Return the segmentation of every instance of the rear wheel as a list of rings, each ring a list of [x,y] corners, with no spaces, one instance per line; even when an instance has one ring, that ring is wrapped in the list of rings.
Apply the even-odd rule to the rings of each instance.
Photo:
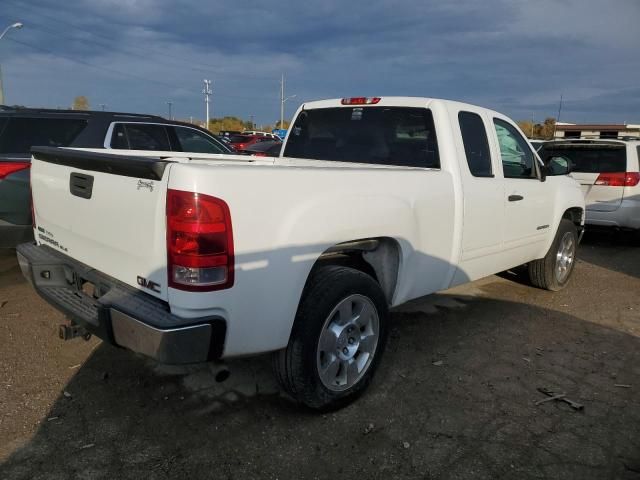
[[[547,290],[556,291],[560,290],[566,286],[575,267],[577,244],[578,240],[576,227],[570,220],[562,219],[555,238],[549,250],[544,258],[530,262],[528,268],[530,280],[533,285]]]
[[[300,304],[296,317],[288,346],[274,355],[274,365],[277,377],[285,390],[299,402],[314,409],[329,410],[342,407],[354,400],[368,387],[386,344],[388,311],[385,297],[376,281],[368,275],[355,269],[339,266],[322,266],[312,273]]]

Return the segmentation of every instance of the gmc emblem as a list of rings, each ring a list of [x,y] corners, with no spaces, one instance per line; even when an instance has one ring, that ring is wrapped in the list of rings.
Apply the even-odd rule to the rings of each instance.
[[[137,276],[137,283],[142,287],[150,290],[157,293],[161,293],[160,290],[160,285],[157,283],[140,276]]]

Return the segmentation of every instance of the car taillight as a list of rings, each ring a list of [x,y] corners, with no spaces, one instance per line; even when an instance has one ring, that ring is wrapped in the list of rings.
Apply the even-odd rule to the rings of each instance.
[[[614,173],[600,173],[594,184],[596,185],[607,186],[630,187],[638,185],[640,182],[640,172],[616,172]]]
[[[349,98],[343,98],[341,101],[342,105],[361,105],[376,104],[382,99],[379,97],[353,97]]]
[[[207,195],[191,192],[169,189],[167,196],[167,245],[169,286],[177,289],[189,291],[210,291],[230,288],[234,282],[234,257],[231,218],[228,206],[223,200]]]
[[[30,162],[0,162],[0,180],[1,180],[12,174],[22,170],[28,169],[31,166]]]

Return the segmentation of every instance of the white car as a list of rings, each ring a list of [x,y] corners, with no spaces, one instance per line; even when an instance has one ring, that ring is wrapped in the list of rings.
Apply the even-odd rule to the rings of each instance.
[[[569,139],[546,142],[538,152],[544,161],[554,157],[566,157],[571,165],[571,175],[581,184],[586,203],[586,223],[591,225],[617,228],[627,230],[640,231],[640,140],[596,139]]]
[[[299,107],[280,158],[131,152],[105,153],[76,149],[37,148],[31,172],[36,243],[20,245],[17,254],[23,272],[41,296],[68,315],[72,323],[60,329],[64,338],[95,333],[104,340],[167,363],[185,363],[271,352],[281,385],[299,402],[316,409],[337,408],[355,399],[368,385],[383,353],[388,331],[389,308],[425,295],[527,263],[533,285],[551,290],[563,289],[570,277],[583,224],[584,200],[579,185],[562,170],[561,160],[554,168],[559,175],[549,176],[517,125],[500,113],[463,103],[426,98],[364,97],[309,102]]]

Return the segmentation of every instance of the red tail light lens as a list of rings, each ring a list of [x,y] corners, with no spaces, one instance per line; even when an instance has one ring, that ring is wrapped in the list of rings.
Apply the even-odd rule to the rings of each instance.
[[[363,105],[376,104],[382,99],[379,97],[353,97],[349,98],[343,98],[341,101],[342,105]]]
[[[231,218],[228,206],[223,200],[210,196],[197,193],[169,189],[167,196],[167,243],[169,286],[177,289],[189,291],[210,291],[230,288],[234,281],[234,257]]]
[[[17,172],[30,168],[31,165],[30,162],[0,162],[0,180],[5,178],[10,175]]]
[[[601,173],[595,181],[595,185],[607,186],[628,187],[636,186],[640,181],[640,172],[616,172],[614,173]]]

